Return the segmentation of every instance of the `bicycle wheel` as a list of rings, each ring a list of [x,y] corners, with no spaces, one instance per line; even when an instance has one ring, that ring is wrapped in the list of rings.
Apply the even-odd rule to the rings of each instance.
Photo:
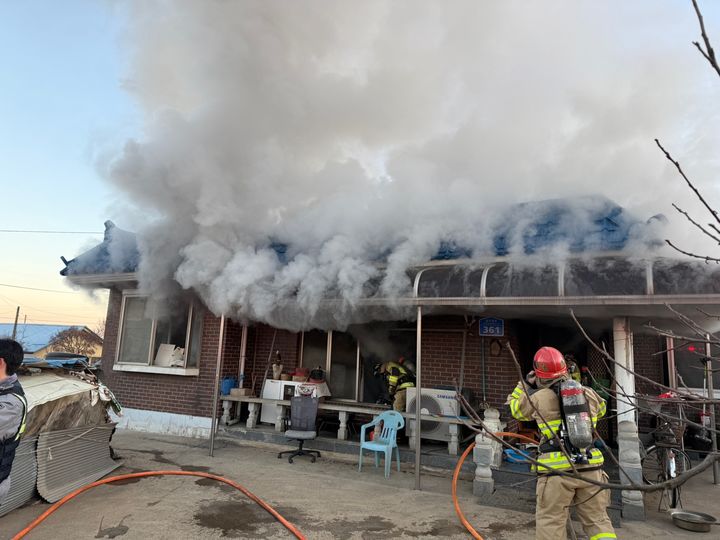
[[[678,448],[672,448],[652,446],[647,449],[645,457],[641,461],[643,477],[644,481],[648,484],[656,484],[669,479],[669,474],[666,469],[666,453],[671,450],[674,454],[675,458],[675,474],[677,476],[689,470],[692,465],[689,456],[682,450]]]
[[[647,449],[644,457],[642,458],[641,463],[643,479],[647,484],[653,485],[661,482],[665,480],[666,476],[664,460],[664,448],[660,449],[656,446],[652,446]]]

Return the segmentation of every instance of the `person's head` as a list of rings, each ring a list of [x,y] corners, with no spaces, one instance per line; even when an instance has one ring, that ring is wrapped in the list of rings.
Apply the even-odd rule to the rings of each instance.
[[[561,352],[552,347],[542,347],[536,353],[534,357],[534,370],[536,377],[540,380],[553,380],[568,374],[565,360]]]
[[[22,363],[24,354],[22,346],[17,342],[11,339],[0,339],[0,380],[14,374]]]

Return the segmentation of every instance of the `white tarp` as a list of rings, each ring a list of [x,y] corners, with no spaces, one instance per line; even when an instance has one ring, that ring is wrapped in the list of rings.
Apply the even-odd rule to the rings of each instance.
[[[95,390],[95,386],[71,376],[63,376],[47,371],[43,371],[42,373],[29,376],[20,376],[19,380],[24,390],[26,398],[28,402],[28,410],[32,410],[35,407],[61,398]]]

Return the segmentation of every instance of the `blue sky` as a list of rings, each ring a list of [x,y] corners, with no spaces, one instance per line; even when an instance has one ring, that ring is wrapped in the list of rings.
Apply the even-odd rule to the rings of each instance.
[[[85,1],[42,2],[41,1],[0,2],[0,63],[3,67],[0,84],[0,184],[4,201],[0,229],[33,229],[63,231],[100,231],[120,197],[93,167],[96,156],[136,133],[140,125],[140,115],[131,98],[122,88],[121,14],[107,2]],[[102,237],[88,235],[0,234],[0,244],[3,248],[3,263],[0,267],[0,283],[72,292],[58,275],[61,254],[70,258]],[[93,325],[105,316],[104,296],[92,301],[85,293],[64,294],[26,290],[0,286],[0,322],[7,322],[14,316],[16,304],[21,306],[21,320],[26,314],[29,321],[65,322]]]

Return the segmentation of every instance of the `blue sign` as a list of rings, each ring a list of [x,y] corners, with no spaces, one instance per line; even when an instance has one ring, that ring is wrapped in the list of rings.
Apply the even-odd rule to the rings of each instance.
[[[480,319],[479,324],[479,336],[485,336],[500,337],[504,336],[504,320],[499,318],[488,317]]]

